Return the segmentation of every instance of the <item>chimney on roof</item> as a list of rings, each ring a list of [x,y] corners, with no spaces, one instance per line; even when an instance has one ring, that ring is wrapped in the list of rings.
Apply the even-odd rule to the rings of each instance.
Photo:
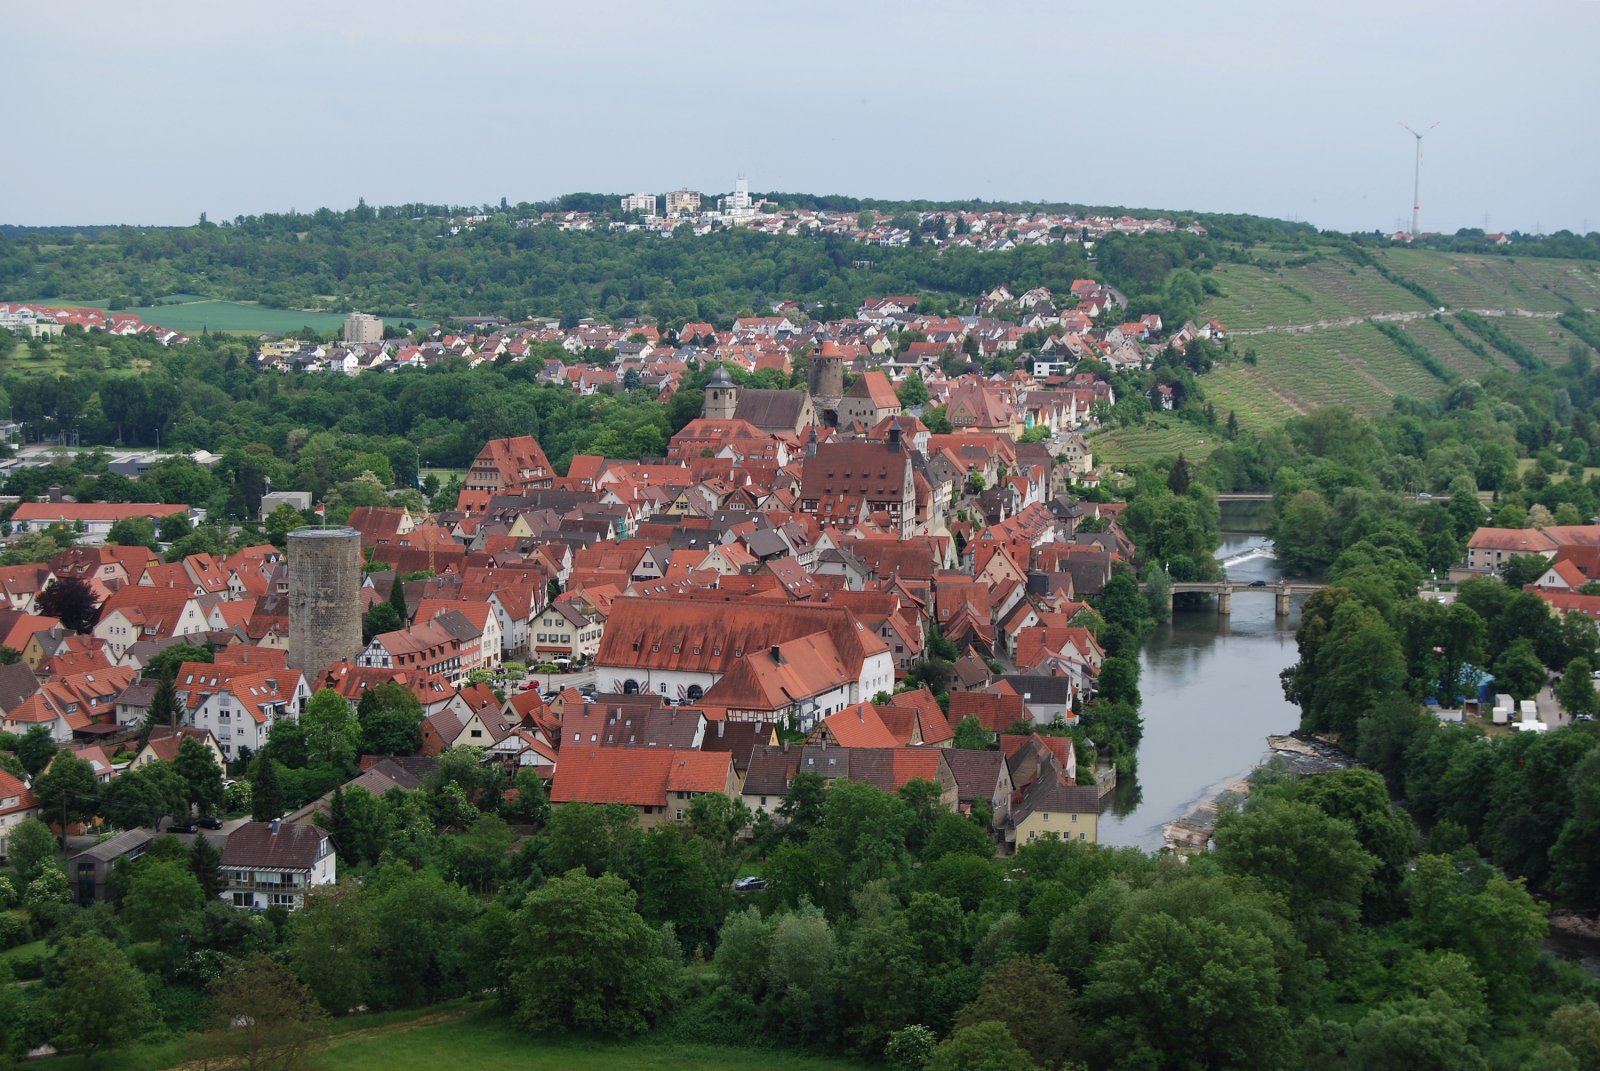
[[[783,664],[784,659],[779,645],[775,644],[770,647],[770,654],[772,661],[776,664]]]
[[[270,823],[270,828],[271,834],[275,836],[279,833],[281,820],[278,818],[273,818]]]
[[[889,427],[888,436],[888,443],[890,451],[894,453],[900,452],[901,446],[901,429],[896,425]]]

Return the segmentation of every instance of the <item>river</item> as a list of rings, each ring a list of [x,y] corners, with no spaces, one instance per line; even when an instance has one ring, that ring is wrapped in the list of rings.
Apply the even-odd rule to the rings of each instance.
[[[1099,839],[1102,844],[1134,846],[1153,851],[1163,847],[1162,827],[1253,768],[1267,752],[1266,737],[1290,732],[1299,725],[1299,710],[1283,698],[1278,674],[1297,659],[1294,637],[1299,599],[1289,619],[1276,619],[1270,592],[1234,594],[1232,613],[1225,619],[1211,610],[1178,612],[1170,623],[1156,627],[1142,645],[1140,682],[1144,727],[1136,780],[1122,783],[1099,823]],[[1273,581],[1280,575],[1265,536],[1227,533],[1216,553],[1231,579]]]

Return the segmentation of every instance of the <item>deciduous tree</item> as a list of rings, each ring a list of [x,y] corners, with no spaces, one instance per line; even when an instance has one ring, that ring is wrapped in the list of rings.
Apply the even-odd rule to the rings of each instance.
[[[98,815],[102,787],[92,767],[88,762],[69,752],[61,752],[51,763],[49,769],[35,777],[32,788],[43,814],[49,818],[69,824],[88,821]]]
[[[352,768],[360,751],[362,729],[349,702],[335,690],[325,688],[313,695],[300,719],[305,735],[308,760],[312,764],[344,769]]]
[[[317,1002],[332,1014],[339,1015],[370,1001],[374,959],[380,945],[380,936],[363,886],[352,880],[342,880],[334,886],[314,886],[307,894],[302,908],[291,916],[288,941],[290,962]]]
[[[172,767],[184,783],[186,804],[199,807],[202,811],[215,809],[221,802],[223,795],[223,771],[218,765],[212,750],[195,738],[186,736],[182,741]]]
[[[217,1025],[207,1037],[208,1050],[226,1062],[253,1071],[295,1071],[313,1066],[325,1014],[310,997],[304,984],[290,969],[260,952],[243,959],[227,961],[210,989],[216,1003]]]
[[[614,1035],[636,1034],[648,1028],[667,1008],[672,971],[671,964],[661,952],[659,935],[634,909],[635,895],[621,879],[609,874],[596,879],[576,870],[553,879],[529,896],[517,919],[510,960],[514,966],[506,984],[519,1023],[537,1032],[568,1028]]]
[[[131,936],[140,941],[158,941],[168,938],[184,923],[185,917],[199,911],[205,900],[204,892],[194,873],[185,862],[174,860],[147,859],[139,863],[123,901],[123,917]]]
[[[952,1036],[937,1046],[927,1061],[926,1071],[1038,1071],[1038,1066],[1012,1036],[1005,1024],[994,1020],[959,1027]]]
[[[991,1021],[1003,1023],[1012,1037],[1034,1063],[1043,1068],[1057,1068],[1078,1054],[1078,1025],[1072,1011],[1074,995],[1065,978],[1048,963],[1032,957],[1023,956],[1005,960],[986,975],[977,999],[962,1009],[956,1020],[957,1030]]]
[[[59,577],[36,598],[40,613],[60,620],[65,628],[78,633],[85,633],[93,628],[99,617],[99,600],[87,582],[75,576]]]
[[[133,1039],[153,1012],[146,980],[117,946],[103,936],[93,933],[65,939],[56,953],[50,986],[45,995],[45,1005],[51,1019],[53,1036],[61,1047],[82,1052],[87,1064],[103,1049],[113,1048]]]

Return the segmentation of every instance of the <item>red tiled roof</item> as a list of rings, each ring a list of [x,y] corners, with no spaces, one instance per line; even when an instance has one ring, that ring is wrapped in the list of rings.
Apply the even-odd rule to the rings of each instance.
[[[565,748],[560,752],[550,796],[552,803],[582,802],[623,804],[633,806],[666,806],[669,792],[725,792],[730,778],[732,760],[729,753],[609,747]]]

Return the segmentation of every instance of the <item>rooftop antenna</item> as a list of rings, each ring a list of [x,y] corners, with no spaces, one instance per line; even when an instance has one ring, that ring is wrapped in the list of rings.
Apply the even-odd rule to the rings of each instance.
[[[1440,122],[1436,122],[1420,133],[1402,121],[1401,126],[1415,137],[1416,150],[1414,174],[1414,185],[1413,208],[1410,240],[1414,242],[1419,234],[1421,145],[1424,135],[1430,132],[1438,126]]]

